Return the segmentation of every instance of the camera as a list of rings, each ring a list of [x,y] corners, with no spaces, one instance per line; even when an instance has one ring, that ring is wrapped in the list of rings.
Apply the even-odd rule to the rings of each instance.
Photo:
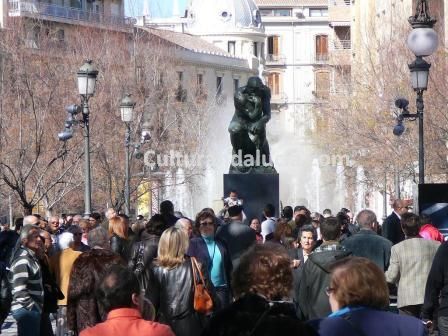
[[[61,141],[66,141],[72,138],[73,136],[73,131],[68,129],[66,129],[62,132],[58,133],[58,139]]]
[[[395,100],[395,106],[398,108],[402,109],[406,109],[408,107],[409,103],[409,101],[407,99],[403,98],[399,98]]]
[[[400,136],[404,133],[405,129],[405,126],[400,122],[395,126],[394,126],[393,130],[393,134],[396,136]]]
[[[142,131],[141,136],[141,143],[143,143],[147,142],[151,140],[151,135],[149,131]]]
[[[65,107],[67,108],[65,108],[67,112],[71,115],[75,115],[79,113],[80,111],[81,113],[81,106],[74,104],[70,105]]]

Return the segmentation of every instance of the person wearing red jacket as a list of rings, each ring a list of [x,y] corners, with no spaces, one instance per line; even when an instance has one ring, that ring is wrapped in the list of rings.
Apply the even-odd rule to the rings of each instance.
[[[419,235],[423,238],[429,240],[433,240],[438,241],[442,243],[444,242],[444,238],[440,231],[433,225],[432,226],[431,218],[428,216],[424,214],[420,215],[420,222],[421,226],[420,228]]]
[[[139,310],[141,303],[139,284],[137,278],[132,271],[121,265],[113,265],[108,271],[102,281],[97,291],[97,294],[99,303],[107,313],[107,320],[92,327],[82,330],[79,336],[94,336],[98,335],[119,336],[125,335],[130,336],[150,335],[153,336],[175,336],[173,332],[169,326],[155,322],[144,320]]]

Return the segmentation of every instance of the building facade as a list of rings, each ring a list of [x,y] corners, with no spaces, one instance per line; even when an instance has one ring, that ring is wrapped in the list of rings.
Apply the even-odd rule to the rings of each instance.
[[[184,86],[188,90],[199,85],[207,102],[203,106],[207,111],[207,138],[202,145],[196,148],[188,155],[193,156],[198,155],[193,160],[196,164],[195,168],[178,166],[165,172],[157,182],[168,187],[158,188],[152,199],[152,204],[156,205],[161,198],[172,199],[176,207],[192,217],[197,210],[212,205],[218,210],[222,207],[223,173],[227,172],[230,166],[232,151],[227,128],[234,113],[233,98],[236,89],[246,84],[248,77],[263,74],[265,36],[258,9],[252,0],[227,0],[220,3],[212,1],[194,0],[183,12],[173,4],[173,17],[164,17],[145,16],[139,17],[137,25],[145,27],[153,34],[170,41],[179,48],[177,54],[181,64],[176,67]],[[188,186],[183,182],[194,172],[201,176],[196,179],[189,179]]]
[[[118,0],[91,1],[83,0],[60,0],[48,1],[26,0],[3,0],[0,9],[0,27],[7,27],[7,18],[18,17],[30,20],[40,20],[52,23],[60,27],[64,31],[80,26],[85,26],[102,29],[131,32],[136,19],[124,16],[124,0]]]

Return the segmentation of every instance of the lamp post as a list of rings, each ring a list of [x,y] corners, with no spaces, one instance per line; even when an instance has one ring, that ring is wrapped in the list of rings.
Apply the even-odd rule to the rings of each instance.
[[[130,94],[126,94],[122,100],[120,105],[121,117],[126,126],[125,141],[125,196],[125,214],[129,217],[130,209],[130,175],[129,160],[130,150],[129,152],[130,144],[130,122],[132,121],[133,113],[135,102],[131,99]]]
[[[89,107],[88,102],[95,92],[96,80],[98,72],[93,66],[91,60],[86,60],[77,73],[78,85],[78,89],[82,102],[82,112],[84,127],[84,146],[85,168],[85,209],[84,213],[85,217],[91,216],[91,185],[90,162],[90,140],[89,117]]]
[[[415,14],[409,18],[408,22],[412,25],[412,30],[408,37],[407,42],[408,48],[413,52],[416,57],[415,61],[408,65],[411,73],[412,86],[417,95],[416,102],[416,114],[410,114],[407,108],[409,102],[405,99],[398,99],[395,103],[398,108],[402,109],[402,113],[397,118],[397,124],[394,128],[394,134],[400,136],[404,131],[403,120],[409,118],[414,120],[418,119],[419,125],[419,184],[424,184],[425,173],[424,154],[424,130],[423,117],[424,109],[423,92],[427,89],[429,74],[429,70],[431,65],[422,58],[433,54],[437,48],[438,44],[438,39],[437,34],[433,28],[437,20],[430,16],[427,0],[418,0]]]

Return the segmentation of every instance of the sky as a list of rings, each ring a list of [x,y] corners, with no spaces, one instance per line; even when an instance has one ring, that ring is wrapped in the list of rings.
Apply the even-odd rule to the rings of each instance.
[[[144,13],[145,11],[149,11],[153,17],[171,17],[173,10],[173,3],[177,1],[179,13],[183,13],[186,8],[188,0],[125,0],[125,16],[141,16],[148,13]]]

